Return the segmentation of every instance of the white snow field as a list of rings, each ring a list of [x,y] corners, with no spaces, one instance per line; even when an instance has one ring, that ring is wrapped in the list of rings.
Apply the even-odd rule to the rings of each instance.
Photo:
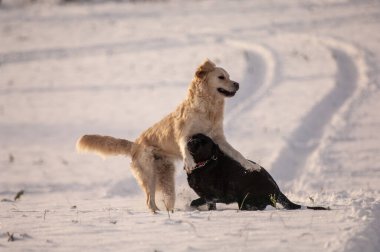
[[[3,0],[0,6],[0,201],[0,251],[361,251],[380,251],[380,1],[363,0],[253,1],[98,1],[64,4],[56,0]],[[111,157],[104,160],[93,154],[77,154],[74,143],[82,135],[88,133],[104,134],[133,140],[143,131],[171,111],[184,99],[195,69],[206,58],[210,58],[229,72],[232,79],[241,83],[241,90],[226,104],[225,133],[230,143],[247,157],[258,162],[271,173],[285,194],[293,201],[300,204],[329,206],[332,211],[286,210],[268,207],[263,211],[250,212],[238,211],[237,204],[228,205],[218,204],[218,211],[194,210],[188,204],[197,197],[188,186],[181,162],[177,165],[177,200],[174,214],[163,211],[153,215],[145,205],[145,198],[129,169],[130,157]],[[14,196],[22,189],[25,193],[14,202]],[[159,205],[164,209],[161,199],[157,199]]]

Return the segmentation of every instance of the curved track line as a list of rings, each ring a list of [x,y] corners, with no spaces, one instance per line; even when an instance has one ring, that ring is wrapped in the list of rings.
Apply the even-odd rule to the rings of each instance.
[[[231,122],[249,107],[250,108],[262,98],[274,82],[276,66],[277,64],[272,52],[268,49],[261,45],[247,43],[240,41],[231,41],[226,41],[226,44],[243,50],[244,55],[247,63],[245,74],[242,81],[243,85],[240,91],[241,94],[239,99],[233,99],[228,102],[229,106],[227,109],[227,114],[225,121],[226,128],[228,128]]]
[[[337,65],[337,72],[335,78],[335,86],[330,93],[325,96],[322,100],[315,105],[302,121],[302,124],[293,132],[289,138],[287,147],[282,150],[272,167],[271,172],[280,182],[285,183],[293,179],[306,163],[311,154],[319,148],[323,144],[326,137],[325,131],[325,127],[332,122],[345,111],[361,92],[361,87],[366,86],[366,65],[364,60],[356,48],[348,44],[331,39],[320,39],[331,51]]]
[[[88,92],[111,91],[128,91],[150,89],[154,89],[161,85],[161,87],[182,88],[182,86],[176,82],[165,82],[163,85],[162,82],[153,82],[153,81],[149,83],[147,82],[134,82],[134,85],[105,85],[107,84],[100,85],[96,84],[87,86],[79,85],[73,85],[66,87],[62,86],[50,87],[37,87],[39,86],[24,88],[20,88],[4,89],[0,88],[0,96],[4,96],[12,94],[18,94],[41,93],[52,93],[75,92]]]
[[[155,50],[157,47],[163,49],[177,48],[185,45],[181,42],[173,39],[156,38],[156,39],[141,41],[122,42],[108,43],[103,43],[84,46],[72,47],[59,47],[40,49],[32,49],[21,51],[8,52],[0,53],[0,65],[20,63],[54,59],[76,58],[86,56],[92,56],[95,54],[111,54],[124,53],[132,51],[133,52],[141,50],[141,45],[145,45],[144,51]]]
[[[339,42],[333,39],[325,39],[324,44],[331,47],[337,47],[339,46],[351,54],[353,58],[355,58],[357,63],[358,77],[357,87],[350,99],[345,103],[332,119],[330,124],[331,126],[325,130],[323,137],[321,139],[319,146],[313,151],[305,164],[306,166],[304,171],[293,184],[292,189],[295,190],[305,190],[305,187],[311,186],[309,178],[319,169],[319,164],[324,163],[323,154],[329,147],[326,145],[331,144],[330,137],[333,135],[339,134],[345,127],[348,120],[350,120],[351,114],[355,109],[354,107],[361,103],[364,98],[365,100],[370,90],[370,85],[376,83],[376,76],[372,74],[377,68],[376,63],[371,62],[370,56],[367,51],[362,48],[353,46],[345,43]]]

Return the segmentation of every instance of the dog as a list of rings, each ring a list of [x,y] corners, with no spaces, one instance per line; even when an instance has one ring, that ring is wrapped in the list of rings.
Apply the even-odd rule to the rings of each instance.
[[[209,210],[216,210],[216,203],[223,203],[228,204],[237,202],[240,210],[263,210],[269,205],[276,207],[276,203],[280,203],[285,209],[299,209],[303,206],[291,202],[280,190],[274,179],[262,166],[260,170],[254,171],[248,171],[237,162],[224,153],[212,139],[202,134],[197,134],[189,138],[187,145],[188,149],[197,165],[191,169],[186,169],[187,173],[187,178],[189,186],[193,189],[200,198],[192,201],[190,206],[196,207],[207,204]],[[307,206],[308,209],[321,210],[328,210],[327,208],[321,207],[311,207]]]
[[[239,84],[231,79],[228,73],[223,68],[217,67],[211,60],[207,60],[199,66],[189,87],[186,99],[178,106],[176,110],[165,117],[144,132],[133,142],[108,136],[94,135],[84,135],[77,141],[77,150],[82,151],[91,151],[103,155],[130,155],[132,160],[131,169],[140,186],[146,194],[146,201],[148,208],[154,212],[158,209],[155,202],[155,195],[156,189],[162,192],[166,209],[172,211],[175,203],[174,160],[182,157],[187,167],[193,167],[195,164],[192,157],[188,152],[186,146],[188,138],[194,134],[199,132],[209,135],[225,153],[232,157],[248,170],[256,170],[261,168],[251,163],[246,159],[226,141],[223,128],[224,99],[235,95],[239,88]]]

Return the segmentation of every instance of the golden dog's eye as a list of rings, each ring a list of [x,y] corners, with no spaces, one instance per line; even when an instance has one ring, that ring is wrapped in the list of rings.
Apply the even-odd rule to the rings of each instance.
[[[218,76],[219,79],[224,80],[226,78],[223,76]]]

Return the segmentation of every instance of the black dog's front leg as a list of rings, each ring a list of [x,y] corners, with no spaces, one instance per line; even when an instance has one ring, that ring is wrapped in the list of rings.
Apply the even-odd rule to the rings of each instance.
[[[209,211],[214,210],[216,210],[216,203],[213,202],[209,203],[211,202],[207,202],[208,209]]]
[[[192,207],[197,207],[207,204],[208,209],[209,211],[212,210],[216,210],[216,203],[208,201],[206,201],[206,200],[202,198],[198,198],[198,199],[192,201],[190,205]]]
[[[201,198],[199,198],[197,199],[192,201],[190,205],[192,207],[198,207],[206,204],[207,203],[205,199]]]

